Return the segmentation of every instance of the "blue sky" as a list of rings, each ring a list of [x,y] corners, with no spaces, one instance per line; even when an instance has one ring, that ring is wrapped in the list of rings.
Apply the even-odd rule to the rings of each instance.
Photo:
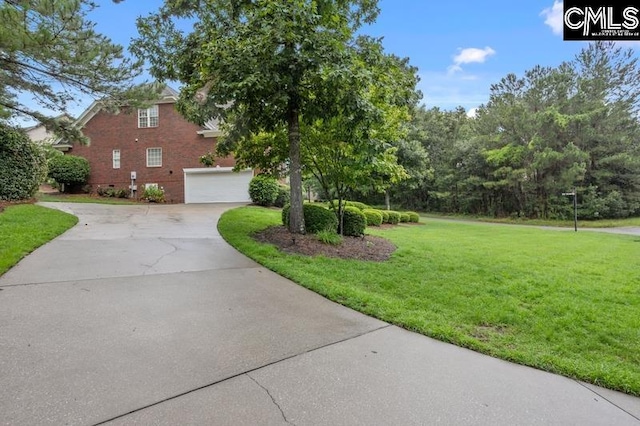
[[[421,80],[419,87],[424,96],[422,102],[428,107],[437,107],[448,110],[461,106],[469,111],[488,101],[490,86],[509,73],[522,74],[536,65],[557,66],[563,61],[572,59],[585,44],[562,40],[562,2],[551,0],[508,1],[504,0],[453,0],[448,2],[423,0],[379,0],[381,11],[376,23],[362,29],[363,33],[382,38],[387,52],[410,58],[410,63],[418,68]],[[127,0],[116,5],[109,0],[100,0],[101,7],[92,13],[91,18],[97,25],[97,30],[111,38],[115,42],[126,46],[137,33],[135,25],[136,17],[156,11],[162,0]],[[78,115],[92,100],[84,100],[72,113]]]

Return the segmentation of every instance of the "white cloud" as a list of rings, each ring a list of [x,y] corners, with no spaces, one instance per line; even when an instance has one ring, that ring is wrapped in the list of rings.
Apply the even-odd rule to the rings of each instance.
[[[483,63],[490,56],[494,55],[496,52],[492,48],[487,46],[483,49],[475,48],[469,48],[459,49],[459,53],[453,58],[454,63],[448,68],[448,72],[451,74],[462,71],[461,64],[478,63]]]
[[[477,114],[478,108],[471,108],[466,112],[467,117],[471,118],[475,118]]]
[[[447,110],[451,110],[461,106],[466,110],[477,107],[488,102],[490,83],[496,80],[496,75],[479,73],[474,79],[466,79],[464,72],[452,74],[441,71],[421,71],[420,76],[419,89],[423,92],[424,96],[422,102],[427,108],[436,107]]]
[[[563,35],[563,2],[561,1],[555,0],[553,6],[549,8],[546,8],[539,14],[545,17],[545,24],[549,26],[552,30],[554,34],[559,35]]]

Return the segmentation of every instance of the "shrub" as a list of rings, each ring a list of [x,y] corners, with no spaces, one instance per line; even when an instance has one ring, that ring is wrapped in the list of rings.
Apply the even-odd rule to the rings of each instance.
[[[383,220],[382,218],[382,223],[387,224],[389,223],[389,214],[387,210],[376,210],[380,213],[381,213]]]
[[[165,201],[164,190],[161,188],[153,186],[155,187],[146,187],[141,197],[142,199],[147,201],[152,202],[160,203]]]
[[[283,208],[281,213],[281,217],[282,223],[284,226],[288,228],[289,224],[289,216],[290,204],[286,204]]]
[[[72,186],[84,185],[88,180],[90,173],[89,161],[82,157],[71,155],[63,155],[51,158],[48,165],[49,169],[48,176],[53,179],[59,184],[74,187]]]
[[[325,244],[338,245],[342,242],[343,238],[334,230],[322,230],[318,232],[317,231],[316,236],[318,240]]]
[[[253,203],[262,206],[273,206],[278,196],[278,190],[279,186],[275,178],[265,175],[258,175],[253,177],[249,185],[249,194]]]
[[[336,230],[338,223],[335,214],[331,211],[319,205],[311,204],[303,204],[306,233],[315,233],[326,230]]]
[[[406,213],[409,215],[409,222],[416,223],[418,223],[420,218],[419,214],[415,212],[411,211]]]
[[[96,191],[99,196],[106,197],[124,198],[128,198],[129,194],[129,190],[124,188],[104,187],[98,187]]]
[[[366,227],[366,219],[365,215],[361,210],[356,207],[352,206],[346,206],[343,210],[342,234],[346,236],[362,236]]]
[[[410,217],[408,213],[404,212],[403,212],[401,213],[400,214],[400,222],[404,223],[408,223],[410,221]]]
[[[358,208],[360,210],[371,209],[371,207],[361,202],[355,201],[343,200],[343,206],[347,206],[354,207]],[[338,205],[338,200],[336,199],[332,201],[337,208]]]
[[[287,204],[290,203],[290,189],[288,186],[284,185],[278,185],[278,194],[273,204],[276,207],[283,207]]]
[[[387,223],[394,224],[398,224],[400,221],[400,213],[395,211],[388,211],[389,217],[389,222]]]
[[[371,209],[364,209],[363,212],[366,218],[366,222],[367,226],[379,226],[381,225],[383,220],[383,216],[381,212],[379,210]]]
[[[43,182],[46,175],[46,162],[44,152],[28,138],[23,132],[0,124],[0,200],[16,201],[33,197],[39,186]]]
[[[336,215],[330,210],[320,205],[314,204],[304,204],[303,209],[305,224],[305,229],[307,233],[317,233],[321,231],[331,230],[336,231],[338,223]],[[289,223],[290,205],[288,204],[282,209],[282,221],[284,226],[288,227]]]

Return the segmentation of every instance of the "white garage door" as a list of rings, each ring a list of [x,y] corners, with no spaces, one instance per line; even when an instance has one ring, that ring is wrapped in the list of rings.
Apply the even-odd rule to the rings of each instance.
[[[185,203],[250,202],[248,191],[249,183],[253,176],[253,172],[250,170],[234,173],[230,167],[217,167],[215,168],[204,168],[184,169]]]

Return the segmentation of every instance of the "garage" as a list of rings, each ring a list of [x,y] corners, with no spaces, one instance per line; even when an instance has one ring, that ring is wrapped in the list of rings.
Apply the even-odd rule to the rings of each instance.
[[[248,191],[249,183],[253,176],[253,170],[248,170],[237,172],[233,172],[231,167],[217,167],[213,168],[199,168],[183,169],[184,173],[185,204],[196,203],[209,203],[250,202]]]

